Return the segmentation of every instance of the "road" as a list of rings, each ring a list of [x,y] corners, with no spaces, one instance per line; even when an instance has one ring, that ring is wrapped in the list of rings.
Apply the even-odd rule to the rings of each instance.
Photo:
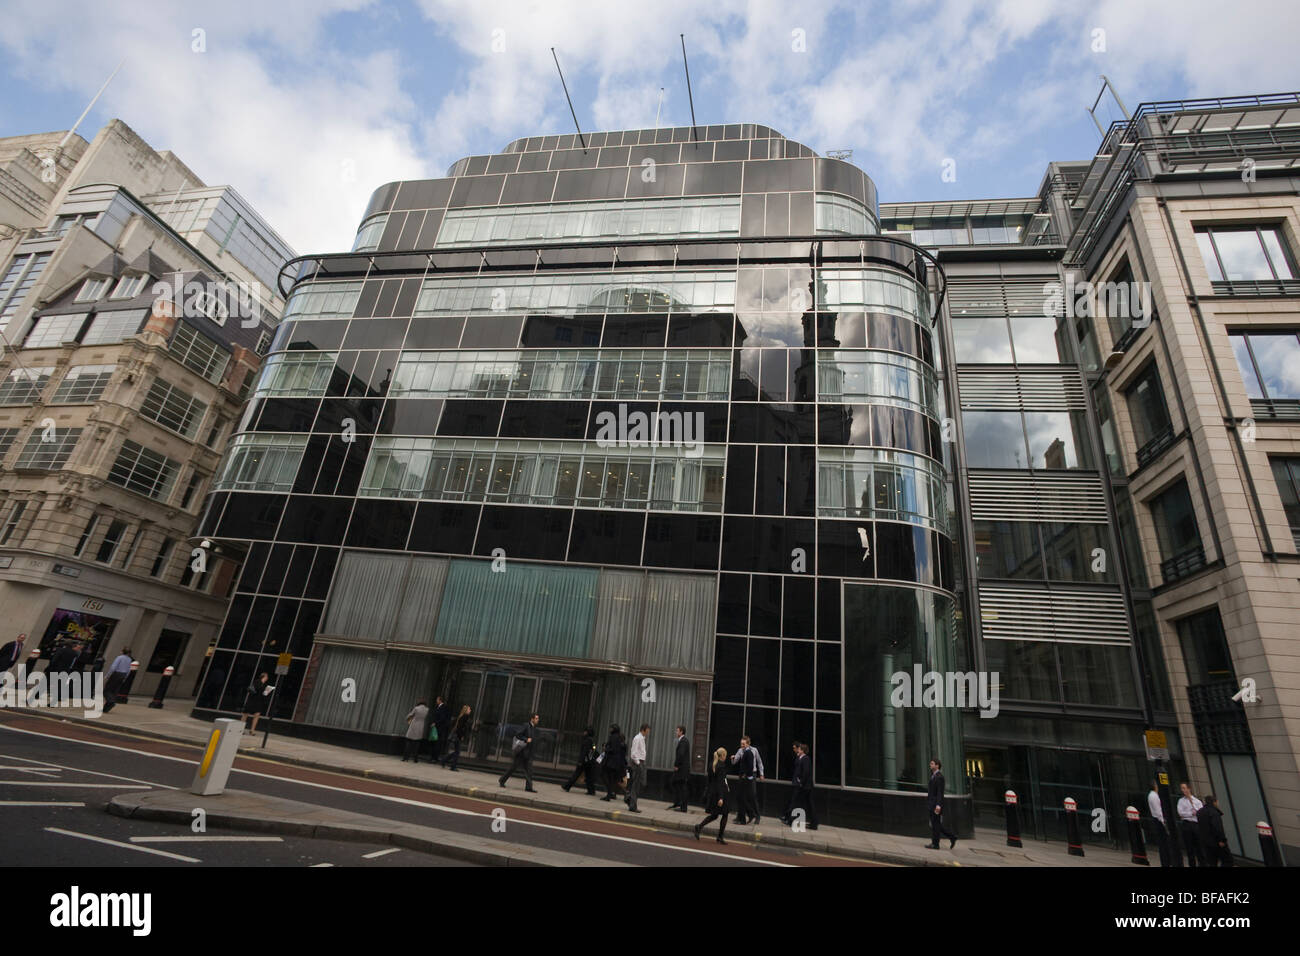
[[[187,826],[123,819],[105,813],[102,806],[114,795],[135,790],[189,787],[201,749],[42,716],[0,711],[0,860],[9,865],[173,865],[266,866],[447,866],[454,862],[407,850],[369,857],[365,854],[390,848],[286,836],[280,841],[213,841],[216,836],[250,836],[230,830],[212,830],[207,839],[170,842],[140,838],[194,836]],[[570,814],[506,805],[506,832],[493,832],[493,800],[442,793],[242,755],[236,759],[228,787],[455,832],[489,843],[508,843],[561,851],[595,860],[647,866],[783,867],[794,866],[863,866],[872,864],[819,853],[736,842],[724,846],[649,825],[582,818]]]

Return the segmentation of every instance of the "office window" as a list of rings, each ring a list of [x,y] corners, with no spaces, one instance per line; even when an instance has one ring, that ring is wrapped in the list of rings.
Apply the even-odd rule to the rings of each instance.
[[[1189,685],[1195,686],[1219,682],[1237,683],[1230,652],[1218,607],[1216,606],[1177,621],[1178,635],[1184,658]]]
[[[260,356],[265,356],[273,339],[273,333],[269,330],[265,330],[260,334],[254,350]]]
[[[1032,522],[978,520],[973,523],[977,576],[982,579],[1041,580],[1045,577],[1040,543],[1036,524]]]
[[[215,448],[222,436],[226,427],[229,423],[228,419],[222,417],[218,417],[211,426],[203,443],[210,448]]]
[[[108,475],[109,481],[129,490],[155,500],[165,501],[170,493],[179,467],[178,463],[161,454],[128,439],[123,442],[121,449]]]
[[[1098,418],[1105,462],[1109,473],[1115,477],[1122,477],[1124,473],[1124,460],[1120,451],[1118,434],[1108,390],[1103,383],[1093,389],[1093,395]]]
[[[337,281],[333,282],[310,282],[299,286],[293,290],[286,304],[282,320],[324,318],[350,318],[356,306],[361,290],[362,283],[358,281],[347,282]]]
[[[40,396],[55,370],[51,365],[47,367],[21,367],[12,369],[0,383],[0,406],[26,405],[34,403]]]
[[[119,520],[112,520],[102,540],[95,556],[95,560],[102,563],[110,563],[127,529],[126,522]]]
[[[89,404],[99,400],[116,369],[116,365],[97,365],[95,366],[76,366],[69,368],[48,404]]]
[[[1149,324],[1152,316],[1145,314],[1152,308],[1149,294],[1143,295],[1143,288],[1136,281],[1130,264],[1126,261],[1106,282],[1100,285],[1097,294],[1097,313],[1106,317],[1113,344],[1120,344],[1136,323]]]
[[[599,507],[636,510],[721,511],[724,458],[722,446],[708,445],[691,449],[679,446],[639,447],[600,446],[597,442],[509,440],[470,440],[378,437],[372,446],[358,494],[364,496]]]
[[[948,512],[944,495],[944,476],[941,466],[927,457],[889,449],[820,447],[816,450],[818,469],[818,514],[827,517],[859,517],[902,521],[931,526],[946,533]]]
[[[141,524],[134,536],[130,547],[127,551],[121,564],[122,570],[129,570],[135,559],[144,536],[144,524]]]
[[[826,194],[817,196],[815,204],[815,228],[817,233],[849,235],[874,234],[878,231],[876,224],[870,213],[859,203],[846,197]]]
[[[156,578],[160,576],[165,570],[167,562],[175,543],[172,539],[165,538],[160,545],[151,567],[150,576]]]
[[[85,313],[62,315],[47,315],[38,319],[24,340],[23,348],[57,347],[65,342],[74,340],[86,317]]]
[[[19,469],[52,470],[60,468],[66,463],[82,432],[82,428],[61,428],[53,430],[50,440],[43,440],[44,430],[38,427],[31,434],[14,467]]]
[[[0,545],[9,544],[20,521],[27,507],[27,501],[21,500],[13,503],[0,530]]]
[[[824,350],[818,350],[817,379],[819,400],[833,402],[868,402],[906,407],[937,417],[937,376],[928,366],[918,360],[885,351],[867,350]]]
[[[1215,226],[1197,230],[1196,237],[1211,280],[1217,282],[1271,281],[1297,278],[1297,274],[1279,227],[1271,225],[1252,226]]]
[[[1071,361],[1063,330],[1067,328],[1064,320],[1059,321],[1045,316],[1011,316],[1008,320],[1011,326],[1016,362],[1020,364],[1058,364]]]
[[[266,360],[261,370],[255,392],[258,397],[319,397],[325,394],[338,357],[337,353],[296,351],[273,355]],[[409,359],[405,355],[401,361],[405,362]]]
[[[973,468],[1010,468],[1023,469],[1029,467],[1029,458],[1026,448],[1023,423],[1020,412],[966,411],[962,413],[968,465]]]
[[[1044,556],[1049,580],[1073,582],[1112,582],[1117,580],[1116,556],[1107,524],[1066,523],[1040,524],[1044,545]]]
[[[236,437],[227,450],[225,462],[213,487],[218,490],[291,491],[308,439],[307,435],[269,434],[244,434]]]
[[[81,340],[83,345],[100,344],[114,344],[136,334],[141,328],[148,313],[137,309],[100,312],[96,314]]]
[[[74,556],[78,557],[82,556],[98,524],[100,515],[92,515],[80,536],[77,544],[74,550]]]
[[[0,428],[0,462],[2,462],[15,442],[19,430],[16,426],[9,428]]]
[[[194,472],[191,476],[181,500],[180,504],[180,508],[185,509],[189,508],[197,493],[202,484],[203,477],[199,472]]]
[[[1124,392],[1138,447],[1137,454],[1139,465],[1143,464],[1164,448],[1172,438],[1172,423],[1169,416],[1156,363],[1151,361]]]
[[[116,299],[129,299],[138,296],[149,276],[141,274],[128,274],[121,277],[118,281],[110,297]]]
[[[383,213],[367,218],[357,232],[352,252],[365,252],[377,249],[389,217],[389,213]]]
[[[73,302],[88,302],[100,299],[107,290],[112,280],[108,278],[88,278],[83,283]]]
[[[1090,468],[1092,463],[1083,412],[1056,412],[1026,411],[1024,415],[1030,451],[1030,467],[1036,469],[1061,469]]]
[[[1288,523],[1298,550],[1300,550],[1300,457],[1272,457],[1270,463],[1279,491]]]
[[[692,313],[734,310],[736,299],[736,271],[652,272],[605,274],[546,274],[428,278],[423,282],[414,315],[493,313],[537,313],[549,315],[583,313]],[[925,291],[912,282],[912,303]]]
[[[24,301],[27,294],[40,276],[48,262],[51,254],[44,253],[15,256],[0,283],[0,331],[3,331]]]
[[[1001,317],[979,318],[960,318],[955,316],[951,319],[956,361],[960,364],[1009,364],[1013,361],[1007,320]]]
[[[1167,581],[1195,569],[1188,565],[1195,564],[1197,568],[1204,563],[1203,550],[1188,486],[1185,479],[1179,479],[1175,484],[1149,501],[1150,510],[1155,524],[1160,550],[1164,563],[1162,570]],[[1199,564],[1192,556],[1200,554]]]
[[[200,425],[207,412],[207,405],[181,389],[157,377],[141,404],[141,415],[186,438],[193,439],[197,433]]]
[[[228,352],[184,322],[178,322],[169,346],[169,350],[177,360],[212,383],[220,382],[231,356]]]
[[[1291,331],[1271,332],[1236,332],[1229,335],[1252,409],[1259,417],[1300,417],[1300,333]]]

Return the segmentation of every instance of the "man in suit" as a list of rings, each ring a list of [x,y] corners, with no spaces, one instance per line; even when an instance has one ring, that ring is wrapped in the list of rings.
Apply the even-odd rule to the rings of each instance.
[[[451,721],[451,710],[442,697],[438,695],[431,717],[431,723],[437,732],[437,740],[432,743],[432,754],[431,759],[435,761],[439,760],[449,734]]]
[[[818,826],[812,797],[813,781],[812,766],[807,744],[797,741],[793,743],[794,765],[791,793],[787,809],[781,821],[787,824],[794,823],[794,811],[802,809],[804,813],[804,821],[807,829],[816,830]]]
[[[5,644],[0,649],[0,674],[5,673],[25,658],[22,649],[28,635],[23,633],[18,635],[16,639]]]
[[[690,745],[684,726],[678,725],[675,730],[676,736],[674,766],[671,782],[674,801],[667,809],[676,810],[680,812],[687,812],[687,791],[691,764]]]
[[[941,770],[941,761],[932,758],[929,765],[931,773],[928,790],[927,806],[932,836],[932,840],[927,846],[932,849],[940,849],[940,836],[950,839],[950,849],[954,847],[958,837],[943,826],[942,819],[942,810],[945,782]]]
[[[499,779],[499,785],[504,788],[508,780],[517,770],[522,769],[526,780],[526,792],[536,792],[533,786],[531,767],[535,731],[540,719],[539,714],[533,714],[519,733],[515,735],[513,748],[513,757],[511,767]]]
[[[1232,854],[1228,847],[1226,834],[1223,823],[1223,812],[1219,809],[1216,796],[1207,793],[1201,808],[1197,813],[1200,846],[1208,866],[1232,867],[1234,863]]]
[[[757,773],[755,754],[750,745],[750,737],[746,735],[741,738],[739,748],[731,759],[739,778],[737,792],[735,824],[740,825],[759,822],[756,794],[756,777]]]

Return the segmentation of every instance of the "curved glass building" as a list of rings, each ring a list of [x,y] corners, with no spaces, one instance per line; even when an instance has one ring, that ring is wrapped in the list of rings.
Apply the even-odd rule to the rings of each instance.
[[[920,693],[927,675],[951,676],[964,655],[957,607],[943,375],[934,335],[944,278],[927,252],[879,232],[875,186],[862,171],[751,124],[535,137],[456,162],[445,179],[391,183],[375,191],[351,252],[295,259],[282,274],[286,314],[206,506],[200,534],[246,561],[198,702],[198,713],[237,712],[252,676],[286,653],[292,661],[277,693],[276,716],[292,722],[291,732],[388,750],[413,699],[439,693],[479,718],[469,758],[488,764],[509,759],[511,731],[537,711],[544,732],[536,766],[568,769],[585,726],[652,724],[650,767],[671,768],[672,727],[687,726],[696,759],[749,733],[761,751],[769,781],[789,778],[792,742],[810,743],[821,809],[837,822],[924,831],[929,758],[961,767],[959,700]],[[961,829],[970,827],[961,773],[950,773],[949,814]]]

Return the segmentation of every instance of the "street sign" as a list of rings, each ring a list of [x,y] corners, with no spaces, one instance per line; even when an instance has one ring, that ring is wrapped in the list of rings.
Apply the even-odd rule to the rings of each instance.
[[[278,655],[275,671],[276,675],[283,675],[288,673],[289,667],[292,660],[292,653],[283,653]]]
[[[1169,759],[1167,739],[1165,732],[1156,730],[1145,730],[1144,735],[1144,742],[1146,750],[1147,759],[1153,761]]]

